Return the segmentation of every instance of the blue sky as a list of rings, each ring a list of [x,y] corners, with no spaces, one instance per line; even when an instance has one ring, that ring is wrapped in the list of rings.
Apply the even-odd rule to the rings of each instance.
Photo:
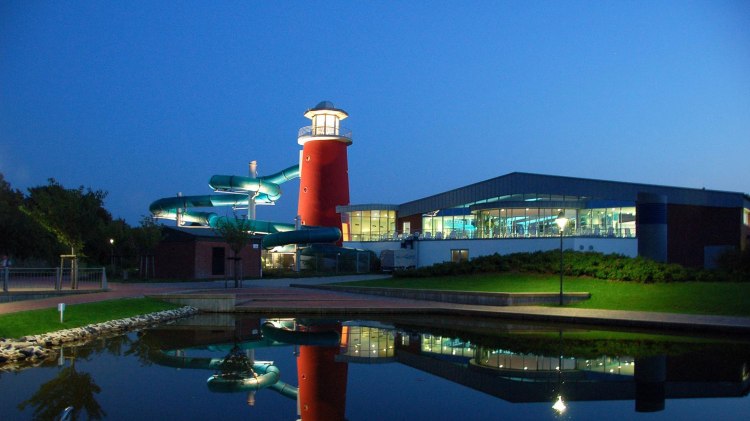
[[[516,171],[746,192],[750,191],[750,1],[637,1],[337,2],[176,2],[164,1],[38,2],[1,0],[0,5],[0,171],[13,186],[24,191],[53,177],[68,187],[84,186],[109,191],[105,206],[115,215],[135,225],[153,200],[177,194],[211,194],[207,183],[212,174],[247,174],[247,162],[257,159],[261,176],[297,163],[297,129],[308,124],[303,111],[326,99],[350,113],[343,125],[352,130],[354,142],[348,153],[352,203],[400,203]],[[291,221],[296,211],[298,182],[290,182],[277,206],[260,208],[260,219]]]

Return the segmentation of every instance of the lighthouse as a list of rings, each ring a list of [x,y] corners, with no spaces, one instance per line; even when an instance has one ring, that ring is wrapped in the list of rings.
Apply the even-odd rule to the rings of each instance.
[[[298,143],[303,147],[300,157],[300,182],[298,210],[302,225],[340,228],[341,222],[340,217],[336,212],[336,206],[349,205],[349,190],[347,148],[352,143],[351,132],[340,126],[340,121],[348,117],[346,111],[336,108],[331,101],[322,101],[313,108],[307,110],[303,115],[312,121],[312,125],[301,128],[298,135]]]

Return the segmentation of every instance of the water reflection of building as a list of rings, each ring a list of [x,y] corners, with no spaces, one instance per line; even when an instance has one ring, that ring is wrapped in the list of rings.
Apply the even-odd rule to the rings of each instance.
[[[680,355],[661,355],[658,346],[644,356],[598,355],[588,352],[586,357],[571,356],[575,351],[557,352],[571,344],[582,349],[598,349],[591,341],[577,339],[566,344],[565,332],[551,331],[540,326],[505,326],[504,336],[492,336],[488,342],[468,333],[462,340],[446,331],[437,334],[421,333],[419,327],[368,322],[302,321],[289,319],[287,324],[279,322],[279,337],[274,339],[266,330],[267,321],[236,318],[195,321],[190,325],[197,333],[186,334],[190,326],[170,326],[148,332],[144,337],[157,336],[156,343],[186,346],[199,344],[207,349],[218,350],[218,346],[208,344],[212,341],[221,342],[240,337],[250,341],[238,345],[242,351],[294,342],[297,347],[297,388],[292,385],[273,384],[271,389],[297,401],[302,420],[345,419],[348,364],[372,364],[399,363],[513,403],[554,402],[559,395],[568,403],[579,401],[633,400],[637,411],[656,411],[664,409],[666,399],[745,396],[750,389],[750,357],[736,345],[724,343],[697,346],[689,340],[684,344],[666,342],[664,349],[680,348]],[[188,355],[160,353],[163,365],[187,368],[213,367],[215,361],[192,358]],[[624,341],[621,349],[641,349],[641,343]]]
[[[394,330],[380,327],[349,324],[345,324],[342,328],[341,347],[341,352],[337,359],[342,361],[358,363],[386,363],[395,361],[395,343],[397,334]]]
[[[380,363],[397,362],[514,403],[553,402],[557,396],[564,395],[566,401],[634,400],[636,411],[662,411],[666,399],[746,396],[750,388],[750,372],[745,358],[726,355],[718,361],[711,353],[691,352],[675,356],[660,355],[641,357],[619,356],[604,356],[579,358],[559,355],[548,356],[477,345],[468,341],[439,335],[408,333],[391,328],[349,325],[343,330],[341,359],[351,363]]]

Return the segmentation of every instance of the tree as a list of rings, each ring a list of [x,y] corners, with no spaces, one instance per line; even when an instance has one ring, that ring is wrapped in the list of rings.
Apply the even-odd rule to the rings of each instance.
[[[241,258],[239,255],[241,251],[248,243],[252,235],[250,230],[251,226],[250,220],[235,217],[232,221],[226,217],[219,218],[213,230],[225,240],[234,254],[233,260],[234,266],[234,280],[235,288],[239,288],[239,265]]]
[[[9,255],[15,260],[42,259],[48,262],[52,261],[61,251],[53,238],[34,221],[21,211],[20,207],[24,202],[24,195],[18,190],[12,189],[10,184],[5,180],[3,174],[0,172],[0,253]]]
[[[112,220],[111,214],[103,208],[103,201],[107,193],[100,190],[92,191],[89,187],[85,192],[83,186],[76,189],[67,189],[50,177],[48,185],[29,188],[29,194],[20,209],[45,229],[54,235],[61,244],[71,249],[71,254],[81,253],[85,256],[89,251],[94,256],[100,257],[99,252],[103,247],[106,251],[104,229]]]
[[[73,406],[75,410],[72,419],[77,420],[82,410],[86,411],[87,419],[97,420],[103,418],[106,414],[100,405],[96,400],[95,395],[100,393],[101,389],[94,381],[90,374],[76,371],[75,366],[75,360],[72,365],[61,369],[56,377],[41,386],[39,390],[29,399],[18,404],[18,409],[23,410],[30,405],[34,408],[34,420],[54,420],[67,406]]]
[[[149,267],[149,259],[151,262],[151,271],[153,276],[153,256],[156,247],[162,239],[161,227],[155,222],[154,218],[144,216],[141,218],[139,227],[132,229],[132,234],[139,257],[139,267],[141,270],[141,277],[148,279]]]

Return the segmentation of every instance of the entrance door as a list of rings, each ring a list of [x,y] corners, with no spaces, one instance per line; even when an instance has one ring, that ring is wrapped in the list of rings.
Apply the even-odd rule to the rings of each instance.
[[[213,247],[212,252],[212,275],[225,275],[225,261],[226,263],[225,254],[225,247]]]

